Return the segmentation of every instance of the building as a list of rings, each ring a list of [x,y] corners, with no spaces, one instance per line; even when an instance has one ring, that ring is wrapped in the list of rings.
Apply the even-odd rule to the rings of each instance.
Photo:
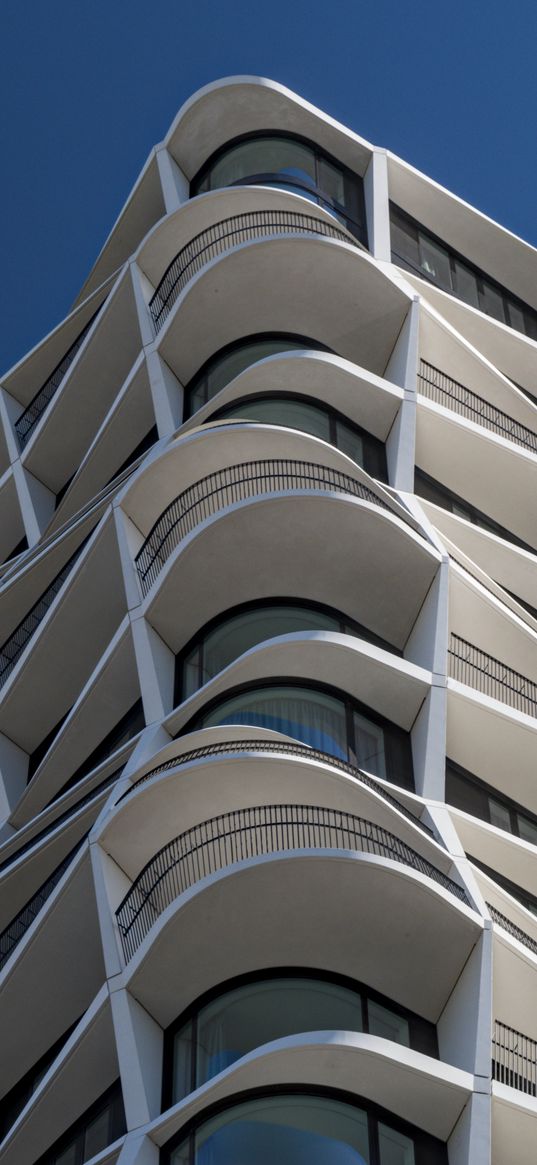
[[[0,396],[1,626],[0,678],[1,878],[1,1165],[274,1165],[434,1165],[531,1165],[537,1128],[537,792],[537,514],[533,503],[537,471],[537,255],[531,247],[394,156],[369,144],[276,83],[242,76],[215,83],[193,96],[151,155],[68,318],[4,377]]]

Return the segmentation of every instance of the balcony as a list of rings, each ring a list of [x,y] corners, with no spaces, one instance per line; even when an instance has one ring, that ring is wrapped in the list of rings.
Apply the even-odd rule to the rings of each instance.
[[[492,1045],[492,1078],[500,1083],[533,1097],[537,1097],[537,1041],[519,1032],[496,1020],[494,1026]]]
[[[149,306],[156,334],[161,329],[178,297],[190,280],[211,261],[240,245],[257,240],[288,235],[301,236],[315,235],[329,238],[357,246],[361,245],[345,231],[323,220],[297,212],[281,210],[263,210],[235,215],[211,226],[194,237],[174,258],[166,270],[150,302]]]
[[[450,677],[512,707],[518,711],[533,717],[537,717],[537,683],[524,676],[471,643],[452,633],[448,652]]]
[[[0,648],[0,688],[5,684],[25,648],[39,626],[70,573],[72,568],[87,542],[86,537],[81,544],[30,610],[5,642]]]
[[[491,903],[487,902],[486,904],[493,921],[510,935],[529,949],[533,954],[537,955],[537,941],[534,939],[493,906]]]
[[[234,504],[269,494],[310,491],[342,493],[364,500],[391,512],[385,501],[365,484],[337,470],[310,462],[270,459],[229,466],[203,478],[177,496],[162,513],[153,526],[135,560],[142,592],[145,597],[176,547],[198,526],[215,514]]]
[[[314,806],[274,805],[255,807],[222,815],[204,822],[180,835],[165,846],[150,860],[135,880],[116,912],[125,958],[132,957],[157,919],[171,903],[197,882],[235,863],[263,855],[300,850],[339,850],[370,854],[404,864],[434,880],[467,905],[468,901],[464,889],[390,832],[352,814]]]
[[[27,407],[15,423],[15,429],[21,451],[24,449],[33,432],[35,426],[60,386],[84,341],[96,317],[96,312],[90,319],[62,359],[45,382],[32,399]]]
[[[15,948],[22,939],[54,890],[82,843],[78,842],[74,849],[70,851],[49,877],[0,935],[0,971],[4,966]]]
[[[520,446],[533,453],[537,453],[537,434],[501,410],[492,405],[485,399],[422,359],[418,375],[418,383],[419,391],[436,403]]]

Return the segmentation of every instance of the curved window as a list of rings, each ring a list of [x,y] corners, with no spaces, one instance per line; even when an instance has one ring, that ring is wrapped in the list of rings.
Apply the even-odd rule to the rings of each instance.
[[[246,651],[260,643],[278,636],[305,631],[330,631],[357,636],[393,651],[393,647],[360,625],[328,607],[292,600],[277,600],[267,603],[256,601],[227,612],[206,626],[176,658],[176,703],[187,698]]]
[[[198,1003],[186,1019],[182,1016],[166,1034],[164,1107],[169,1107],[253,1050],[272,1041],[296,1034],[317,1031],[367,1032],[431,1055],[437,1055],[435,1026],[364,989],[319,974],[275,973],[265,978],[254,978],[214,995],[204,1004]]]
[[[297,686],[284,683],[247,688],[227,698],[220,699],[183,729],[183,733],[199,728],[232,724],[262,727],[279,732],[335,757],[350,762],[376,776],[413,789],[413,775],[409,734],[399,727],[379,716],[370,709],[333,690],[318,686]]]
[[[268,133],[241,139],[225,146],[210,158],[191,184],[191,196],[224,187],[246,184],[264,185],[288,190],[306,197],[330,212],[367,247],[366,221],[362,179],[316,146],[298,138],[280,133]]]
[[[329,351],[316,341],[303,337],[288,335],[284,333],[267,333],[253,337],[250,337],[225,347],[207,361],[190,382],[185,391],[185,419],[191,416],[244,370],[259,361],[277,353],[288,351],[307,349]]]
[[[447,1165],[446,1149],[442,1142],[365,1103],[360,1106],[349,1098],[314,1089],[297,1091],[288,1089],[256,1096],[231,1105],[208,1118],[198,1117],[191,1130],[179,1143],[164,1150],[164,1160],[171,1165],[254,1165],[340,1165]]]
[[[305,397],[276,394],[249,398],[232,404],[214,414],[214,419],[240,418],[289,427],[318,437],[333,445],[366,470],[372,477],[387,482],[386,456],[383,442],[360,427],[353,425],[335,410]]]

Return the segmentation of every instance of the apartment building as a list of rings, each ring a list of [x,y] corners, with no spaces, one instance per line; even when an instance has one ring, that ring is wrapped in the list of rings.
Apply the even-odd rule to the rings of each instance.
[[[533,248],[392,154],[365,141],[276,82],[236,76],[204,87],[183,106],[163,143],[154,148],[68,317],[3,377],[0,393],[0,977],[1,1165],[293,1165],[534,1165],[537,1132],[537,508],[537,254]]]

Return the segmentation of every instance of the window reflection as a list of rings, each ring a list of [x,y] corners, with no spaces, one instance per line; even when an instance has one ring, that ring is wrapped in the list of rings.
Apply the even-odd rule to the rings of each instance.
[[[185,419],[193,414],[211,399],[244,370],[259,361],[277,353],[302,349],[329,350],[317,342],[305,337],[299,337],[283,334],[269,335],[246,339],[242,342],[224,349],[209,360],[190,382],[185,394]]]

